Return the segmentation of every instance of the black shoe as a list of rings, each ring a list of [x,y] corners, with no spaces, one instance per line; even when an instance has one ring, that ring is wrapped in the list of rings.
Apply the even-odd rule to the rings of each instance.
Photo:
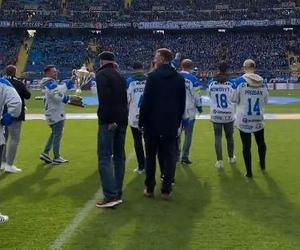
[[[144,190],[144,196],[148,198],[154,198],[154,192],[150,192],[146,187]]]
[[[190,165],[193,163],[188,159],[182,159],[181,162],[183,165]]]
[[[50,164],[53,162],[51,158],[45,153],[42,153],[40,156],[40,160],[44,161],[45,163]]]
[[[252,174],[246,173],[244,176],[248,178],[252,178],[254,176]]]
[[[265,164],[261,163],[260,164],[261,170],[265,170],[266,169]]]

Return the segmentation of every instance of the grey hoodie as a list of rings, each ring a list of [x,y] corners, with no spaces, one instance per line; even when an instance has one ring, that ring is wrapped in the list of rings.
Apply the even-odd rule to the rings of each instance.
[[[56,81],[55,80],[51,78],[45,77],[40,82],[42,90],[42,91],[45,95],[44,104],[44,111],[46,120],[49,125],[55,124],[56,123],[62,120],[65,120],[65,116],[64,105],[68,102],[69,98],[66,94],[67,89],[65,85],[58,85]]]

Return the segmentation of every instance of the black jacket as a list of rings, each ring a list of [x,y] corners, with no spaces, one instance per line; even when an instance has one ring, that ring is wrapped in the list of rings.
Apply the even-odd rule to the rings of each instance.
[[[116,123],[122,126],[127,125],[128,121],[128,115],[127,92],[126,88],[127,84],[125,78],[121,76],[119,72],[115,70],[113,64],[108,64],[98,69],[96,76],[97,88],[99,104],[98,113],[98,118],[99,124],[105,124]]]
[[[164,64],[148,75],[148,76],[145,88],[143,100],[141,105],[140,114],[139,126],[144,128],[146,135],[173,137],[178,135],[178,128],[179,128],[184,114],[186,97],[185,82],[184,78],[169,64]]]
[[[25,99],[27,100],[31,98],[31,94],[26,87],[21,81],[14,77],[10,77],[10,76],[6,78],[9,80],[9,81],[13,86],[16,90],[20,97],[22,101],[22,108],[20,116],[16,120],[23,121],[25,120]]]

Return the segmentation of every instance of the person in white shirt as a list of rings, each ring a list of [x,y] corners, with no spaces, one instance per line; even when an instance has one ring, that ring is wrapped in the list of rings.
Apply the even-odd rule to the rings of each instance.
[[[146,81],[146,76],[144,73],[143,65],[137,61],[133,66],[134,74],[127,79],[127,95],[129,110],[129,125],[130,125],[134,141],[134,146],[138,163],[138,167],[134,171],[139,174],[142,174],[145,170],[145,154],[143,144],[143,133],[139,130],[138,126],[139,122],[139,118],[140,104],[143,97]]]
[[[182,124],[182,128],[184,132],[184,141],[182,149],[181,164],[188,165],[192,164],[189,158],[189,153],[192,142],[193,132],[195,121],[196,116],[197,112],[202,114],[202,98],[200,92],[200,84],[198,79],[195,75],[191,73],[193,69],[193,62],[189,59],[184,59],[181,64],[182,71],[179,73],[184,77],[185,81],[186,91],[186,101],[184,118]],[[179,157],[180,155],[180,139],[179,141]]]
[[[18,94],[15,89],[8,80],[4,79],[5,78],[0,78],[0,121],[1,119],[0,126],[0,170],[1,168],[2,170],[1,165],[2,154],[5,143],[4,130],[4,126],[8,126],[12,124],[16,118],[20,115],[22,107],[22,102]],[[8,216],[4,215],[0,213],[0,224],[4,224],[5,223],[9,220]]]
[[[211,82],[208,89],[208,95],[210,99],[210,110],[211,120],[213,124],[214,129],[215,141],[215,150],[217,158],[216,167],[219,168],[223,168],[222,141],[222,130],[224,129],[225,134],[227,142],[227,151],[230,163],[234,164],[236,161],[234,154],[234,141],[233,137],[234,129],[234,109],[233,105],[231,101],[233,94],[233,89],[231,84],[229,81],[228,66],[225,62],[221,62],[219,66],[219,72],[214,78]]]
[[[235,92],[232,100],[237,104],[237,112],[236,125],[239,130],[243,146],[243,156],[247,171],[245,176],[251,178],[253,175],[252,171],[251,152],[251,135],[253,132],[257,143],[261,170],[265,170],[266,165],[265,161],[266,155],[266,145],[264,135],[264,107],[268,100],[268,92],[267,88],[263,83],[263,78],[256,74],[255,73],[256,65],[254,61],[249,59],[244,62],[243,66],[245,73],[243,76],[244,81],[239,84]]]

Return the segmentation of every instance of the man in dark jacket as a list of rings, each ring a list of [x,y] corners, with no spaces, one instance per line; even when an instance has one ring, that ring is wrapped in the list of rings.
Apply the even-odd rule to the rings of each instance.
[[[113,53],[109,52],[102,52],[100,55],[100,64],[101,66],[96,75],[97,89],[99,102],[98,115],[99,126],[98,141],[98,148],[99,170],[103,191],[104,199],[96,203],[96,207],[112,207],[122,203],[122,191],[125,168],[125,143],[126,131],[128,120],[128,110],[126,86],[127,85],[126,81],[115,68],[115,57]]]
[[[163,166],[161,166],[164,171],[164,175],[161,192],[163,199],[169,199],[172,191],[172,181],[175,175],[176,161],[176,143],[178,135],[178,131],[185,111],[185,100],[186,98],[184,78],[171,66],[172,54],[170,50],[166,49],[160,49],[156,51],[155,58],[156,69],[148,75],[143,100],[141,105],[139,127],[144,130],[146,149],[146,177],[144,194],[148,197],[153,197],[155,185],[156,155],[160,150],[160,161]]]
[[[25,119],[25,99],[30,99],[31,94],[24,84],[20,80],[16,78],[17,68],[13,65],[8,65],[6,68],[6,77],[12,85],[16,90],[20,97],[22,102],[22,106],[21,113],[19,117],[15,119],[13,123],[5,128],[5,135],[7,144],[6,145],[3,152],[3,157],[2,159],[3,163],[3,167],[6,172],[15,173],[23,171],[15,166],[14,165],[20,138],[22,123]]]

